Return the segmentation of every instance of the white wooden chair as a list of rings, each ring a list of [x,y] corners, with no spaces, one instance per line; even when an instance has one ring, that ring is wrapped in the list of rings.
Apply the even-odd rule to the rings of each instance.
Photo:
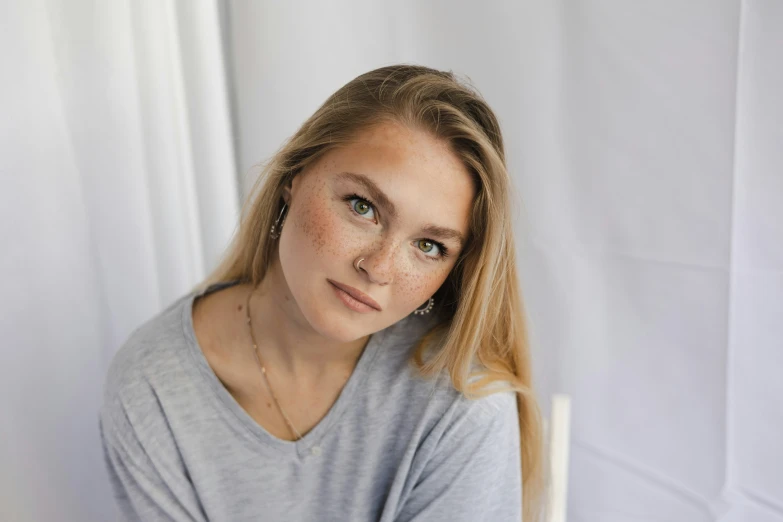
[[[549,421],[544,422],[545,435],[548,440],[549,466],[548,499],[545,522],[566,522],[567,492],[569,460],[571,400],[569,395],[561,394],[552,395],[551,413]]]

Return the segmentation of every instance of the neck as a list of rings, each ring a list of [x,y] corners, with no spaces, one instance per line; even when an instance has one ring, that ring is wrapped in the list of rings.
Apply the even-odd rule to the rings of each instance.
[[[366,336],[349,342],[341,342],[325,337],[314,329],[303,315],[289,290],[276,255],[274,260],[262,281],[250,296],[250,311],[253,333],[258,345],[259,354],[264,364],[275,369],[277,373],[286,372],[293,378],[311,382],[317,378],[345,372],[350,375],[370,338]]]

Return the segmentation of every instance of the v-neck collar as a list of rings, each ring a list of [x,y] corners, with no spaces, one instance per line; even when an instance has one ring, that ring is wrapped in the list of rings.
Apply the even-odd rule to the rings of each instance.
[[[363,385],[378,353],[378,349],[392,326],[371,335],[353,371],[336,400],[323,418],[298,441],[287,441],[274,436],[253,419],[222,384],[209,364],[197,340],[194,329],[192,312],[195,299],[213,292],[240,283],[236,280],[214,284],[199,293],[193,292],[187,296],[182,307],[182,324],[189,352],[202,377],[206,380],[218,401],[228,409],[236,420],[256,439],[282,453],[302,458],[310,454],[311,450],[318,445],[343,414],[351,405],[351,400]]]

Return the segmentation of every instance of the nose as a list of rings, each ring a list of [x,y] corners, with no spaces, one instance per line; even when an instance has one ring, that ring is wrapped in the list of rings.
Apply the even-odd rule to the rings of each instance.
[[[394,260],[397,249],[396,243],[392,241],[383,241],[373,247],[365,256],[365,261],[359,266],[366,274],[370,281],[381,286],[385,286],[393,282],[394,272]]]

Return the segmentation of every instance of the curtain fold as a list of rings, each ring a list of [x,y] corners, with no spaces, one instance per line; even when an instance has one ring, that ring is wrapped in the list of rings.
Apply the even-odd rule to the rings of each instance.
[[[0,519],[25,521],[64,520],[113,520],[114,504],[102,464],[97,426],[103,379],[110,358],[132,331],[204,276],[230,239],[238,214],[237,179],[217,2],[131,1],[97,2],[78,0],[66,2],[35,0],[0,4],[0,49],[5,77],[0,86],[3,120],[0,124],[0,233],[6,302],[0,322],[0,334],[4,339],[0,370]]]

